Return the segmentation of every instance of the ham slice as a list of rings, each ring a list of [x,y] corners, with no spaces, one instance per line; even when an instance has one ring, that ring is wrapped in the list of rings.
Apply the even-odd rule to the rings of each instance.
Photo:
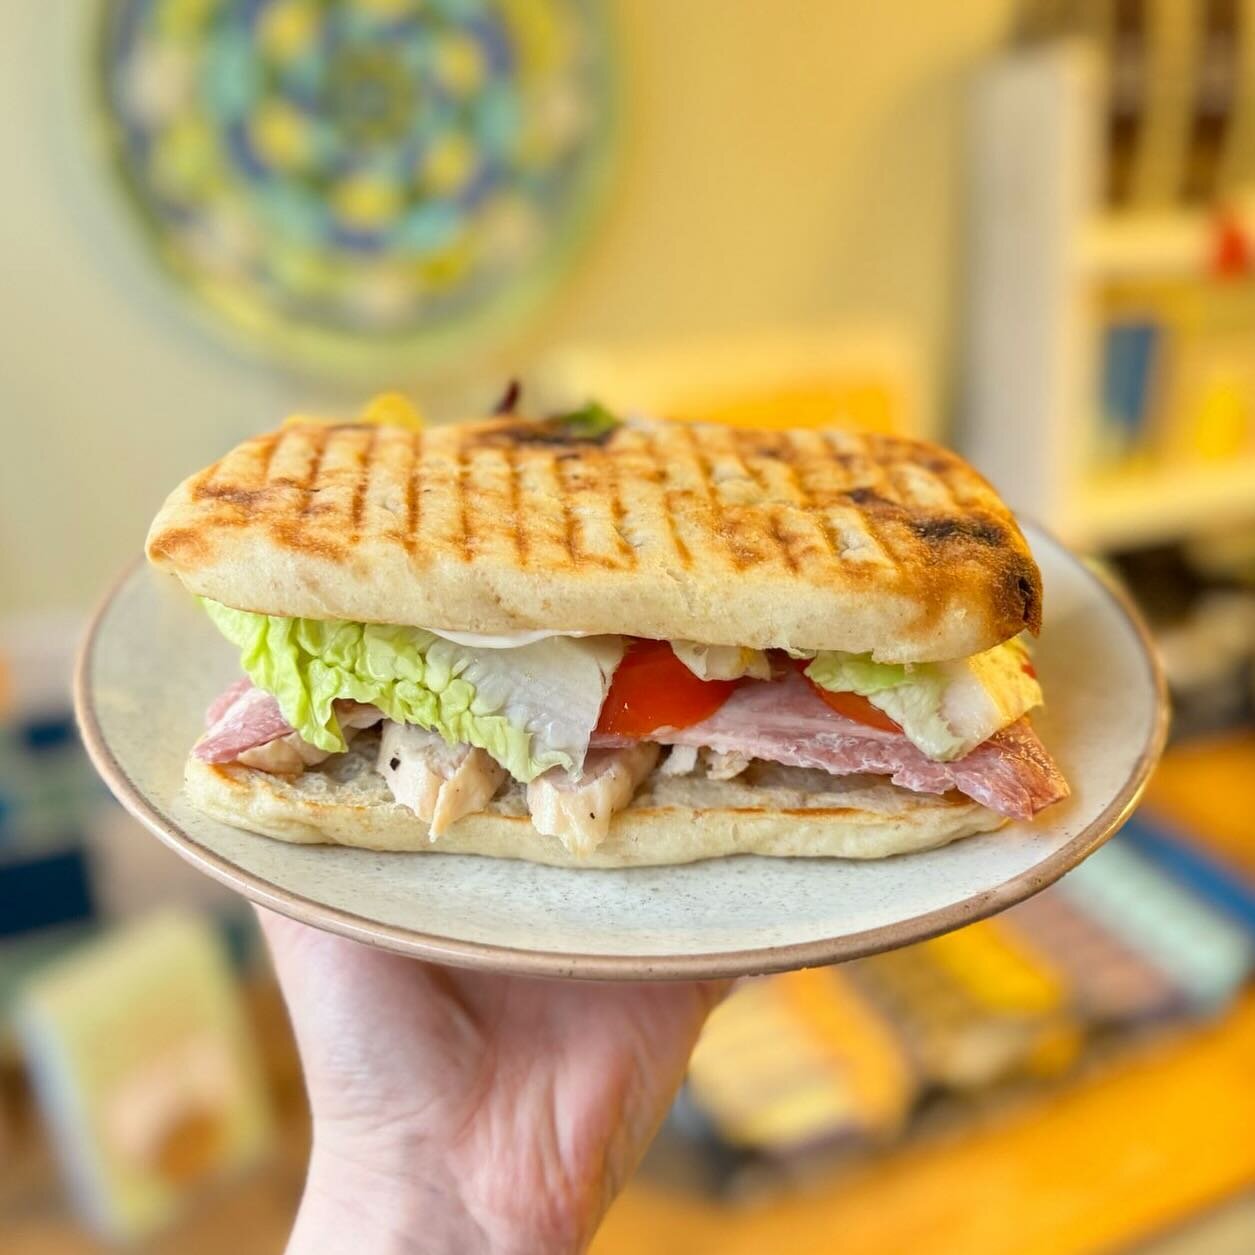
[[[866,773],[888,775],[895,784],[917,792],[941,794],[955,789],[1000,814],[1024,820],[1069,794],[1068,786],[1026,718],[1015,721],[957,761],[933,762],[900,734],[871,728],[844,718],[827,706],[802,677],[792,673],[772,682],[753,681],[743,684],[713,716],[686,729],[658,730],[647,739],[652,743],[709,751],[731,774],[733,765],[756,758],[788,765],[820,769],[835,775]],[[205,762],[232,763],[260,747],[296,734],[282,715],[274,698],[245,679],[233,684],[208,708],[209,727],[192,752]],[[334,705],[347,736],[351,728],[368,726],[382,717],[377,708],[350,701],[339,701]],[[594,749],[628,748],[642,743],[635,739],[594,734]],[[571,800],[560,796],[561,789],[545,788],[545,806]],[[590,754],[589,766],[600,761]]]
[[[297,734],[281,713],[276,699],[244,678],[234,683],[213,701],[206,712],[207,729],[191,752],[202,761],[213,763],[239,762],[248,752]],[[382,718],[382,713],[372,706],[348,700],[338,700],[334,707],[343,732],[368,727]],[[300,770],[300,764],[294,761],[286,770]],[[260,761],[250,764],[269,769]]]
[[[961,759],[946,763],[931,761],[902,734],[871,728],[844,718],[825,704],[802,677],[792,674],[778,681],[745,683],[709,718],[689,728],[657,731],[648,738],[662,744],[697,747],[795,766],[820,769],[836,775],[863,773],[890,775],[894,783],[917,792],[944,793],[954,788],[1004,816],[1026,819],[1069,794],[1068,786],[1026,718],[1002,730]],[[625,738],[594,736],[595,747],[631,743]]]
[[[241,677],[222,692],[208,707],[205,716],[205,729],[211,729],[243,695],[253,688],[251,680],[246,677]]]
[[[293,729],[283,716],[274,696],[244,680],[235,684],[212,703],[207,713],[208,727],[191,752],[198,758],[209,763],[225,763],[237,760],[242,753],[292,733]]]

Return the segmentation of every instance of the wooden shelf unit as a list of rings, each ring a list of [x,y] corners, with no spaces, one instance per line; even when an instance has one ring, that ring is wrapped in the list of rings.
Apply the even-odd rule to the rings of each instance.
[[[960,445],[1019,511],[1046,524],[1076,546],[1098,550],[1167,540],[1255,516],[1255,450],[1238,463],[1175,463],[1147,473],[1094,471],[1089,464],[1099,404],[1100,339],[1099,290],[1106,282],[1207,276],[1215,259],[1218,215],[1189,209],[1114,213],[1102,209],[1098,193],[1102,163],[1103,73],[1096,51],[1083,41],[1062,41],[1002,57],[977,77],[971,108],[969,269]],[[1255,241],[1255,203],[1242,199],[1225,212],[1247,240]]]

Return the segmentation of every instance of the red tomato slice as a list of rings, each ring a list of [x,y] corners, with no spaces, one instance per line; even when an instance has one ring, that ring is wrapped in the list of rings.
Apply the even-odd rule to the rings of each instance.
[[[640,738],[660,728],[684,728],[699,722],[716,712],[740,681],[705,681],[696,676],[676,656],[667,642],[638,639],[631,643],[614,675],[600,715],[597,732]]]
[[[811,681],[814,690],[828,706],[839,714],[858,723],[885,731],[902,733],[901,727],[887,715],[872,704],[866,697],[850,692],[834,692],[825,689]]]

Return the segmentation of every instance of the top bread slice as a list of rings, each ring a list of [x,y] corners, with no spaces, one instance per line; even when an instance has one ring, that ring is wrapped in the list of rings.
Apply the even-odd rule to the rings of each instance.
[[[371,425],[297,422],[245,442],[173,491],[153,523],[146,546],[151,561],[177,574],[190,591],[233,607],[283,616],[384,622],[488,634],[534,629],[629,635],[761,648],[838,649],[892,661],[926,661],[971,655],[1041,624],[1041,575],[1012,516],[987,482],[955,454],[905,437],[835,431],[765,431],[635,420],[586,436],[570,423],[504,418],[419,431]]]

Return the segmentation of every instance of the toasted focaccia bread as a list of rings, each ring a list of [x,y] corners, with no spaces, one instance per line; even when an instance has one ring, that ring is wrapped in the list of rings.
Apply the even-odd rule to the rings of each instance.
[[[349,750],[298,776],[284,777],[238,765],[209,764],[192,757],[186,761],[185,789],[195,807],[226,823],[293,843],[337,844],[374,850],[473,854],[584,868],[678,864],[735,854],[793,857],[877,858],[937,847],[963,837],[1000,828],[1006,820],[960,794],[919,795],[872,776],[833,777],[823,772],[757,762],[736,780],[672,777],[657,771],[647,778],[629,806],[613,817],[608,838],[588,853],[572,853],[559,838],[538,833],[530,821],[523,787],[510,782],[485,810],[463,817],[433,843],[426,823],[394,800],[374,764],[375,734],[367,734]]]
[[[148,555],[196,593],[240,609],[293,617],[373,621],[479,633],[545,629],[768,648],[837,649],[894,661],[924,661],[975,654],[1041,622],[1041,578],[1019,528],[991,487],[958,456],[931,444],[904,437],[831,431],[757,431],[639,420],[611,424],[592,435],[575,423],[505,417],[420,431],[356,424],[295,423],[245,442],[174,490],[151,527]]]

